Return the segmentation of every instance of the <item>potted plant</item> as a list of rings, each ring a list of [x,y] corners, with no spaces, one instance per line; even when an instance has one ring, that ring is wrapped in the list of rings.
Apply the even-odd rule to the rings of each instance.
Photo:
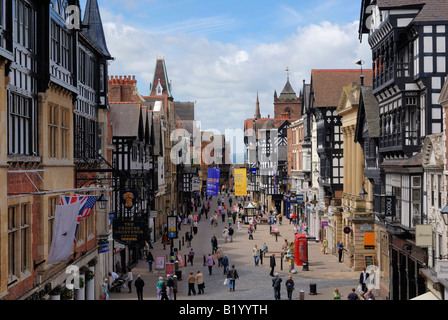
[[[74,295],[74,291],[65,287],[61,292],[61,300],[73,300]]]
[[[60,286],[58,286],[56,287],[50,291],[49,296],[50,296],[50,300],[60,300],[61,298],[61,293],[62,291]]]
[[[85,280],[88,281],[92,280],[94,277],[94,272],[89,269],[87,271],[86,269],[85,276]]]

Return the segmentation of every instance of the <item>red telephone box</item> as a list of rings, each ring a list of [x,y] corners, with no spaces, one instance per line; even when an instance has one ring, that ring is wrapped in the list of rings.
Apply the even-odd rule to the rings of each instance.
[[[308,260],[307,259],[307,236],[303,234],[296,234],[295,239],[295,265],[299,266],[303,266],[303,262]]]

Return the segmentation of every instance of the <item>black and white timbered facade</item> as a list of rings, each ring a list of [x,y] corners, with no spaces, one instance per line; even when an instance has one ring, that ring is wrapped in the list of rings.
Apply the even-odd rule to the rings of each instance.
[[[379,111],[379,126],[378,151],[382,160],[376,172],[384,172],[384,177],[381,183],[381,191],[377,188],[374,201],[377,205],[375,209],[377,217],[383,218],[390,236],[390,299],[410,299],[426,292],[424,280],[419,271],[426,265],[427,254],[423,248],[415,246],[415,226],[424,223],[425,214],[422,204],[425,198],[424,191],[424,171],[422,165],[422,152],[423,141],[426,136],[443,132],[443,111],[438,102],[447,72],[447,58],[448,4],[444,1],[416,1],[362,0],[359,34],[360,41],[365,34],[372,49],[373,71],[373,94],[377,100]],[[381,200],[386,198],[394,204],[392,210],[382,211]]]

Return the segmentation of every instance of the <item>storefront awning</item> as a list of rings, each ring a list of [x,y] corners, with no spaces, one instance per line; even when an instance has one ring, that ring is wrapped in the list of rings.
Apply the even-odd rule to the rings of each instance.
[[[431,292],[430,291],[424,294],[423,294],[411,299],[412,300],[439,300],[438,297]]]

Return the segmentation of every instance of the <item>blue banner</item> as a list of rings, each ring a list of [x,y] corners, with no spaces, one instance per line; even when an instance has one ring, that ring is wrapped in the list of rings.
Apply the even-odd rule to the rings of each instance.
[[[219,192],[220,169],[210,168],[208,169],[207,188],[207,195],[210,196],[217,196]]]
[[[286,197],[286,218],[289,219],[290,219],[291,205],[290,197]]]

